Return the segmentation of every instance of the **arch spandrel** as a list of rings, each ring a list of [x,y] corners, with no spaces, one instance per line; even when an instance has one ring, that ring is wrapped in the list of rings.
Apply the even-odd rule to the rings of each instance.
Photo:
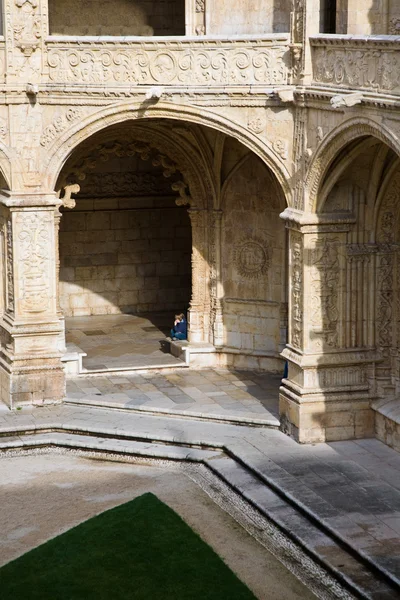
[[[395,152],[400,155],[400,139],[391,131],[380,123],[368,119],[352,118],[347,120],[338,127],[331,131],[323,141],[309,165],[305,181],[305,201],[306,212],[316,213],[319,208],[318,203],[320,190],[329,169],[333,161],[348,144],[362,137],[371,136],[386,144]]]
[[[82,121],[77,123],[57,139],[49,149],[48,156],[44,164],[44,171],[49,189],[54,189],[58,176],[67,160],[77,146],[96,133],[108,127],[127,121],[138,121],[142,119],[169,119],[183,122],[184,121],[212,128],[236,139],[256,154],[273,172],[281,186],[288,205],[291,204],[290,174],[287,168],[266,143],[242,126],[210,111],[182,105],[160,102],[156,105],[143,108],[143,104],[130,102],[114,104],[91,114]]]

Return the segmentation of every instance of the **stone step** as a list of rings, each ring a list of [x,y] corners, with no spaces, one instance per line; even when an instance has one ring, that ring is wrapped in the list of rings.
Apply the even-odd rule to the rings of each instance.
[[[321,564],[358,597],[374,600],[391,600],[399,597],[399,588],[391,574],[387,573],[340,537],[337,532],[331,530],[315,515],[310,514],[291,497],[281,490],[274,489],[257,473],[224,453],[224,447],[208,448],[194,447],[190,445],[170,443],[165,444],[159,440],[153,443],[151,439],[136,439],[130,435],[119,436],[117,430],[113,436],[95,432],[93,427],[85,429],[81,428],[69,429],[66,425],[61,429],[54,431],[37,429],[33,432],[31,428],[21,429],[16,428],[6,436],[0,437],[0,451],[54,447],[122,455],[169,460],[199,462],[206,466],[237,493],[293,540],[309,555]]]
[[[271,417],[259,418],[239,415],[226,415],[214,413],[207,413],[197,412],[194,410],[189,412],[176,409],[157,407],[142,405],[130,405],[125,401],[108,395],[96,396],[83,395],[79,398],[66,397],[64,403],[70,405],[85,406],[133,411],[144,414],[169,416],[173,416],[181,418],[198,420],[210,422],[219,422],[252,426],[257,427],[262,427],[279,428],[280,424],[279,420],[271,415]]]

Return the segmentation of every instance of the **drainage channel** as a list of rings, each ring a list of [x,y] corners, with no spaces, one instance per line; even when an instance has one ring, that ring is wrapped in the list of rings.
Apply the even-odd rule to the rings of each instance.
[[[32,431],[26,429],[9,433],[7,438],[0,438],[0,456],[4,458],[34,453],[66,453],[71,452],[101,460],[140,463],[163,462],[184,470],[215,501],[272,553],[320,598],[344,598],[393,599],[398,598],[398,591],[392,581],[365,560],[314,519],[309,516],[290,499],[270,486],[255,473],[226,453],[223,447],[179,444],[157,440],[144,439],[57,428]]]

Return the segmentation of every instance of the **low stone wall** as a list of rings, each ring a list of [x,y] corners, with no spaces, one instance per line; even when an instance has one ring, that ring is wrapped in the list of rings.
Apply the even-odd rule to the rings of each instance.
[[[66,316],[76,316],[171,310],[184,311],[187,307],[190,298],[191,276],[191,232],[189,219],[185,208],[172,207],[128,210],[71,211],[62,216],[60,230],[60,305]]]

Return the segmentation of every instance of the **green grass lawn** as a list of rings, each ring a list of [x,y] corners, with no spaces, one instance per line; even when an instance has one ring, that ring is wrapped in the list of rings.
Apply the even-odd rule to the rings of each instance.
[[[0,600],[157,600],[255,600],[254,596],[205,542],[173,511],[152,494],[147,493],[134,500],[98,515],[20,557],[0,569]]]

